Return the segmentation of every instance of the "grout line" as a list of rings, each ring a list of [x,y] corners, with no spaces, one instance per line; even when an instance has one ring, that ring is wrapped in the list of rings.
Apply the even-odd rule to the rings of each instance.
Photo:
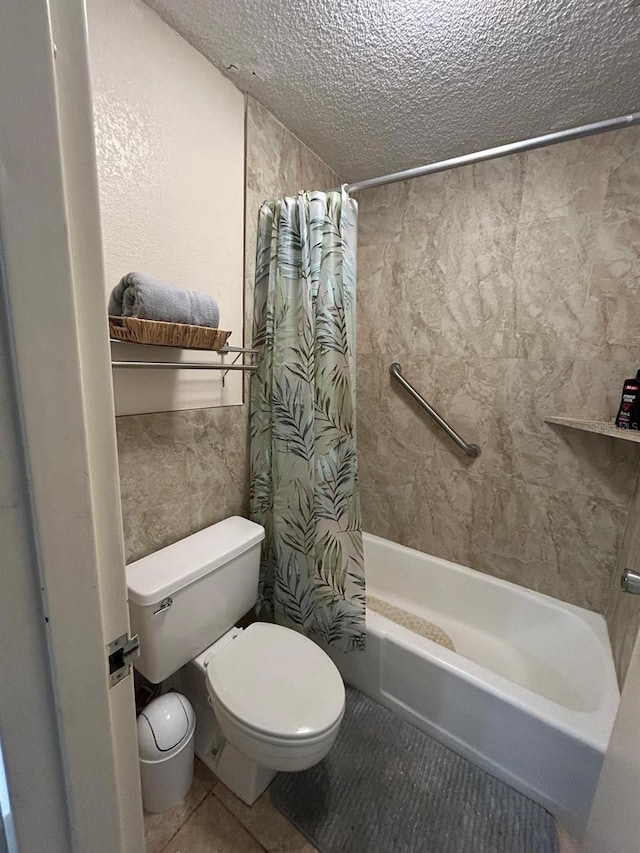
[[[258,845],[264,853],[270,853],[270,852],[246,825],[242,821],[238,816],[233,813],[221,799],[216,796],[216,800],[247,833]]]
[[[213,788],[211,791],[206,793],[201,800],[188,814],[184,821],[181,823],[159,851],[157,853],[163,853],[176,836],[186,825],[205,802],[209,796],[213,794]]]

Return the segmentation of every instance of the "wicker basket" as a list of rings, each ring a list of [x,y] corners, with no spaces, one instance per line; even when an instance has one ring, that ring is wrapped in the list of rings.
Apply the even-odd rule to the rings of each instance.
[[[232,332],[207,327],[169,322],[165,322],[118,316],[109,316],[109,327],[111,337],[120,341],[132,343],[156,345],[205,350],[218,350],[223,348]]]

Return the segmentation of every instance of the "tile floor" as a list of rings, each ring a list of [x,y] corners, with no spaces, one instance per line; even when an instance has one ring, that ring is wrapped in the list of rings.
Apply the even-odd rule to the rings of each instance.
[[[167,812],[160,815],[145,815],[145,830],[147,853],[266,853],[316,853],[316,849],[272,806],[268,790],[252,807],[246,806],[220,782],[210,772],[200,761],[196,760],[196,768],[194,782],[185,800]],[[579,843],[564,830],[560,829],[560,853],[580,853]]]
[[[246,806],[220,782],[210,772],[200,761],[196,760],[196,768],[194,782],[185,800],[167,812],[160,815],[145,815],[145,830],[147,853],[266,853],[315,853],[315,848],[272,806],[268,790],[252,807]]]

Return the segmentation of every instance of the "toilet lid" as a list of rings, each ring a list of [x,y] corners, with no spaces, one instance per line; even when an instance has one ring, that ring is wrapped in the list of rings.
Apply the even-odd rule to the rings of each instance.
[[[335,725],[343,710],[345,698],[344,686],[339,671],[327,654],[309,639],[288,628],[267,623],[253,623],[211,660],[207,667],[207,678],[213,695],[231,715],[258,731],[286,738],[305,738],[320,734]]]

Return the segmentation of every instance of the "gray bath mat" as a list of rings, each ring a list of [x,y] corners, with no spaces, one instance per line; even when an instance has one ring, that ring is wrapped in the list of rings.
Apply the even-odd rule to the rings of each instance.
[[[359,692],[348,687],[345,715],[336,744],[322,763],[300,773],[279,773],[271,787],[272,802],[323,853],[557,853],[558,844],[554,820],[544,809],[442,745]]]

